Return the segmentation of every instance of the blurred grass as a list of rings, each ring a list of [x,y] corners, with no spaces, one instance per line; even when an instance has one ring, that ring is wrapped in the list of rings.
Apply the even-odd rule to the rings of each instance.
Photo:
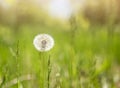
[[[102,3],[96,7],[96,6],[89,8],[91,5],[85,8],[84,13],[80,13],[76,14],[68,21],[63,20],[63,21],[54,20],[50,17],[43,10],[39,11],[37,6],[34,6],[32,2],[28,5],[27,1],[22,4],[22,0],[18,7],[14,6],[8,11],[6,9],[5,11],[0,8],[1,13],[0,22],[0,85],[3,83],[4,86],[10,83],[10,81],[17,78],[28,74],[32,76],[33,74],[33,79],[29,80],[25,79],[24,81],[19,81],[19,87],[23,85],[24,88],[47,88],[47,63],[49,55],[51,56],[51,65],[50,84],[50,88],[103,88],[103,83],[107,82],[109,86],[108,88],[118,88],[117,83],[120,79],[120,29],[119,22],[116,22],[117,18],[116,16],[117,11],[110,15],[115,8],[114,7],[111,12],[110,8],[112,7],[111,5],[106,15],[105,3],[102,8],[100,8]],[[55,45],[53,49],[45,54],[41,58],[38,51],[34,48],[33,44],[33,40],[36,35],[43,33],[49,34],[55,39]],[[18,88],[17,82],[14,85],[8,88]],[[116,74],[118,74],[117,78],[118,78],[117,82],[115,80]],[[19,51],[18,55],[16,56],[17,51]]]
[[[35,74],[38,74],[39,70],[40,67],[44,68],[44,67],[43,63],[39,63],[39,55],[37,51],[35,49],[33,45],[33,40],[34,36],[40,33],[47,33],[51,35],[52,35],[55,40],[55,45],[53,49],[49,52],[51,56],[52,66],[52,73],[50,81],[51,79],[52,86],[56,84],[56,82],[52,83],[56,78],[55,76],[58,72],[60,75],[60,83],[57,85],[61,85],[62,88],[69,88],[73,85],[73,88],[80,88],[80,85],[84,85],[79,83],[82,77],[87,81],[84,83],[91,86],[92,85],[96,86],[96,88],[100,88],[97,86],[97,82],[99,86],[100,84],[96,81],[99,80],[99,75],[101,78],[105,76],[106,78],[111,79],[113,80],[113,76],[109,76],[111,75],[112,67],[115,63],[119,64],[120,62],[119,51],[120,53],[120,40],[119,42],[120,37],[118,32],[114,32],[112,37],[108,35],[108,27],[106,26],[93,26],[89,27],[86,31],[78,27],[76,31],[75,37],[74,40],[74,45],[71,45],[70,40],[71,42],[71,32],[68,28],[67,30],[62,27],[58,25],[57,24],[57,28],[56,25],[50,27],[44,26],[24,25],[19,28],[19,32],[15,34],[13,29],[9,27],[5,26],[0,26],[0,31],[1,29],[0,36],[0,66],[1,70],[0,73],[1,77],[7,76],[6,82],[8,82],[13,79],[16,78],[17,74],[17,69],[15,60],[15,56],[14,56],[16,52],[17,42],[19,39],[19,66],[20,64],[19,71],[20,75],[30,74],[34,74],[36,76]],[[35,82],[33,81],[23,81],[22,83],[25,88],[33,88],[34,86],[38,87],[39,81],[41,79],[37,78]],[[92,79],[96,79],[96,80],[94,85],[94,80],[92,83]],[[11,88],[17,88],[13,86],[12,86]],[[84,88],[90,88],[88,86]],[[47,58],[44,59],[47,61]],[[118,25],[117,30],[119,27]]]

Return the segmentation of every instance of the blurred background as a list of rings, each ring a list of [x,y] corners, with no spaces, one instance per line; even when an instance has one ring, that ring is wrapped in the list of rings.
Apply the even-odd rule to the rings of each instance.
[[[54,38],[55,42],[55,46],[49,53],[51,57],[52,68],[50,76],[50,88],[120,88],[120,15],[120,0],[0,0],[0,86],[3,88],[46,88],[47,83],[46,78],[46,74],[40,81],[39,74],[40,67],[43,70],[48,68],[42,68],[47,66],[39,61],[39,52],[35,50],[33,44],[33,40],[36,35],[42,33],[50,34]],[[19,77],[22,77],[19,84],[12,82]],[[16,61],[16,57],[18,58]],[[46,54],[45,57],[47,58]],[[41,87],[39,86],[44,85]],[[47,59],[46,60],[47,65]]]

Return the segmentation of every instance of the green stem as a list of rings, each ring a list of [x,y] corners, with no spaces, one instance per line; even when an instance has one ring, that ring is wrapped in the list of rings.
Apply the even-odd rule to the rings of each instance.
[[[16,63],[17,75],[17,84],[19,80],[19,74],[20,76],[19,71],[19,39],[17,43],[16,56]]]
[[[50,56],[49,55],[48,62],[48,79],[47,77],[48,81],[48,88],[50,88],[50,78],[51,68],[50,64],[51,64],[50,60]]]

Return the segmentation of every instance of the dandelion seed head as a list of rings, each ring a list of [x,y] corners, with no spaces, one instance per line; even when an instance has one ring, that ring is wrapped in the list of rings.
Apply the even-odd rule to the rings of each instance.
[[[38,51],[43,52],[48,51],[53,48],[54,44],[54,40],[53,39],[50,35],[46,34],[40,34],[36,36],[35,37],[33,41],[33,43],[35,47]]]

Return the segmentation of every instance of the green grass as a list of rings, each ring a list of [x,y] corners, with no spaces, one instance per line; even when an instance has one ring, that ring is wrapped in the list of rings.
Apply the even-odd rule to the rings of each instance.
[[[31,75],[31,79],[27,79],[27,78],[23,81],[19,80],[19,85],[16,83],[7,88],[22,88],[20,86],[21,85],[25,88],[47,88],[47,75],[48,69],[47,64],[49,56],[50,55],[51,66],[50,83],[50,88],[102,88],[102,80],[105,78],[111,87],[108,88],[117,88],[114,82],[113,81],[113,77],[116,73],[114,72],[119,69],[114,69],[114,67],[120,64],[120,32],[114,32],[112,37],[108,33],[109,27],[105,26],[92,26],[85,30],[80,27],[77,28],[74,38],[71,37],[71,29],[64,28],[59,25],[46,26],[24,25],[19,27],[19,31],[15,33],[15,29],[12,28],[8,26],[2,26],[1,24],[0,29],[0,86],[4,77],[5,79],[5,83],[4,81],[3,86],[10,83],[10,81],[19,77],[27,75]],[[55,41],[55,45],[53,49],[51,51],[47,52],[42,55],[42,59],[39,55],[39,52],[34,48],[33,44],[33,40],[36,35],[42,33],[50,34],[53,37]],[[120,28],[119,26],[115,26],[113,30],[116,30]],[[56,74],[61,74],[57,77]],[[17,50],[18,54],[16,55]],[[16,58],[17,56],[17,60],[16,62]],[[70,42],[72,41],[73,43]],[[19,65],[18,67],[16,66]]]

